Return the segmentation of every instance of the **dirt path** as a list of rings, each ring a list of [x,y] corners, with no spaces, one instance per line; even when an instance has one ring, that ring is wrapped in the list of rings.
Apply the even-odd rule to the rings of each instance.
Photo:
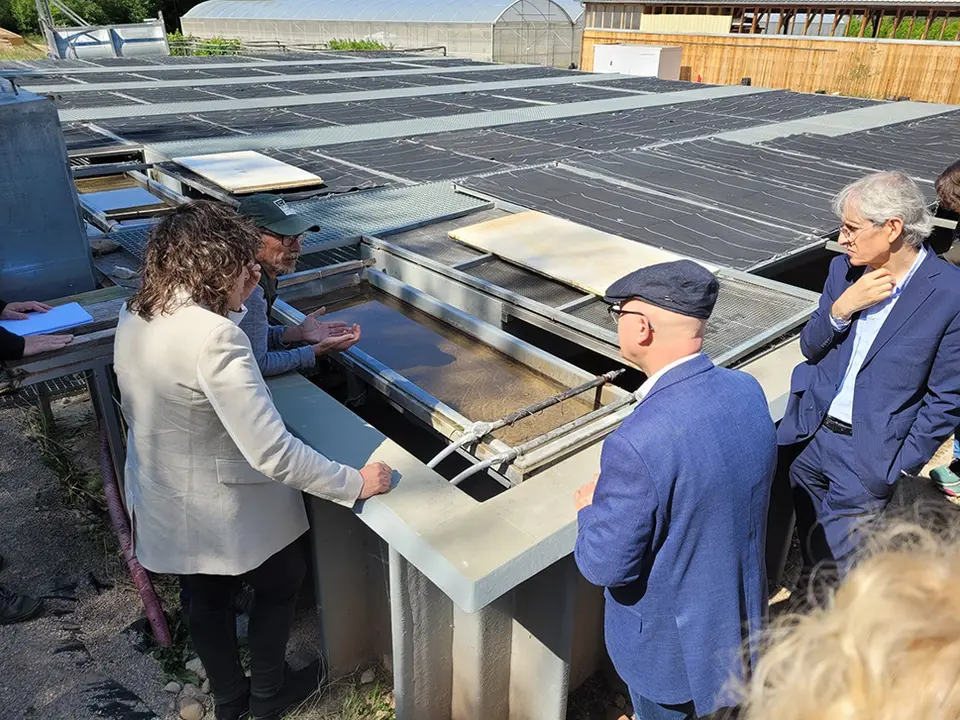
[[[0,552],[6,560],[0,583],[16,591],[45,598],[46,610],[41,618],[25,623],[0,627],[0,720],[177,720],[180,715],[176,696],[163,691],[169,679],[160,663],[138,646],[143,638],[129,627],[143,618],[142,605],[110,532],[106,518],[83,509],[87,496],[101,498],[97,425],[89,397],[83,395],[53,402],[56,431],[42,435],[38,428],[39,413],[33,408],[0,407]],[[324,695],[306,704],[296,720],[387,720],[392,717],[388,676],[360,667],[356,675],[335,680]],[[288,647],[288,660],[294,668],[305,666],[319,655],[318,626],[312,609],[300,611]],[[176,584],[162,577],[154,579],[169,614],[177,621]],[[188,678],[180,661],[173,661],[166,668],[179,672],[181,684]],[[203,720],[213,720],[209,701]],[[368,674],[377,681],[361,682]],[[193,692],[186,687],[180,700]]]
[[[0,583],[14,590],[47,598],[45,616],[31,622],[0,627],[0,656],[4,672],[0,676],[0,715],[11,720],[22,718],[60,720],[145,720],[173,718],[169,696],[164,693],[160,666],[154,659],[135,650],[135,637],[123,630],[140,617],[140,603],[100,523],[82,509],[67,503],[59,477],[47,463],[39,446],[26,438],[35,414],[20,408],[0,409],[0,551],[8,563],[0,575]],[[61,401],[55,409],[61,435],[82,444],[97,436],[89,430],[93,420],[90,404],[84,398]],[[82,476],[86,470],[81,460],[75,472]]]

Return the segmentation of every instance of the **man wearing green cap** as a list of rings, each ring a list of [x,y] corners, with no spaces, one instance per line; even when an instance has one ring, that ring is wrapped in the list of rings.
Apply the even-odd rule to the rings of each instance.
[[[320,230],[305,218],[297,215],[280,196],[261,194],[244,198],[239,207],[240,214],[252,220],[261,232],[261,247],[257,258],[262,270],[259,286],[251,294],[246,302],[247,313],[239,325],[249,338],[257,361],[263,375],[267,377],[294,370],[314,368],[316,357],[327,353],[343,351],[355,344],[360,338],[360,329],[358,325],[349,326],[342,322],[321,322],[316,318],[326,312],[324,307],[307,316],[298,327],[270,326],[269,316],[277,296],[277,277],[294,271],[298,257],[302,251],[301,238],[306,232]]]

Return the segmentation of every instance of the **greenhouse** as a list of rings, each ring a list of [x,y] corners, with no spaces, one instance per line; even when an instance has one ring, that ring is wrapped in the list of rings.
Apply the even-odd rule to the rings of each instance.
[[[287,0],[207,0],[190,9],[181,20],[183,33],[203,38],[216,37],[234,38],[244,41],[274,41],[287,44],[323,44],[336,39],[370,39],[399,49],[444,46],[450,55],[494,62],[534,64],[561,67],[579,63],[583,16],[581,4],[575,0]]]

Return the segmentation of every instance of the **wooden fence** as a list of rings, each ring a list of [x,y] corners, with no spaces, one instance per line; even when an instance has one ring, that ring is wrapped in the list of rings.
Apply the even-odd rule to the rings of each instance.
[[[888,99],[907,98],[917,101],[960,104],[960,42],[909,41],[772,36],[704,35],[673,33],[660,34],[625,31],[617,32],[585,29],[582,42],[582,69],[593,70],[595,44],[626,43],[683,47],[681,78],[715,84],[738,84],[747,76],[755,86],[810,92],[823,91],[853,96]]]

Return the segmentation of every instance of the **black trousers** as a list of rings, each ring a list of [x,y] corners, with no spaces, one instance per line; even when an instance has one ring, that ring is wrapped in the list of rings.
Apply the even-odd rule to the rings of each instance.
[[[248,683],[240,663],[236,631],[234,599],[243,581],[255,590],[250,612],[248,639],[250,652],[250,671],[249,692],[257,697],[268,698],[279,692],[283,684],[286,648],[295,613],[297,595],[304,579],[305,565],[301,543],[295,541],[269,558],[258,567],[239,576],[185,575],[179,577],[190,631],[196,651],[206,670],[216,702],[222,704],[237,700],[248,692]]]

